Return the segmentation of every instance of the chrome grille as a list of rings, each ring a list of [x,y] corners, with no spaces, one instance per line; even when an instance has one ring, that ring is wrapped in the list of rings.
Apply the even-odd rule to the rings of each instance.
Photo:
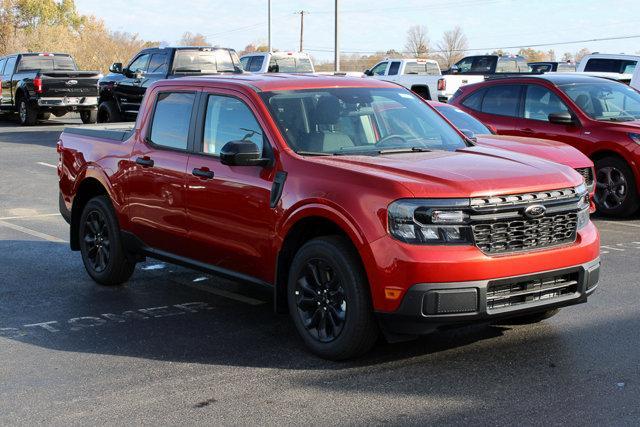
[[[566,212],[558,214],[552,214],[536,219],[526,219],[522,217],[512,220],[503,220],[478,223],[472,225],[473,236],[477,247],[484,252],[492,255],[496,254],[531,250],[565,244],[574,242],[576,238],[577,222],[577,212]]]
[[[502,282],[497,282],[489,283],[487,290],[487,309],[489,310],[533,303],[537,301],[552,299],[574,294],[578,291],[578,272],[573,273],[543,278],[529,279],[525,278],[518,281]]]

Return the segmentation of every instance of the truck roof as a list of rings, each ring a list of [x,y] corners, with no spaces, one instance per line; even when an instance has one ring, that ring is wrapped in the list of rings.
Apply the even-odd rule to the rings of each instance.
[[[192,76],[158,82],[153,85],[170,86],[178,84],[191,85],[200,85],[213,84],[222,82],[226,85],[249,88],[255,91],[272,91],[326,88],[349,87],[390,88],[399,88],[396,84],[374,79],[352,78],[354,77],[306,74],[267,73],[263,74],[247,74],[226,75]]]

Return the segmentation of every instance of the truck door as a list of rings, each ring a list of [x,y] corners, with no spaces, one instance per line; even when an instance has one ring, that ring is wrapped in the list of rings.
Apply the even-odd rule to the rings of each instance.
[[[273,241],[275,237],[275,212],[269,205],[274,178],[273,168],[257,166],[228,166],[221,163],[219,157],[220,150],[227,142],[237,140],[250,140],[264,149],[270,138],[263,131],[266,127],[260,120],[250,101],[235,92],[211,89],[205,90],[201,106],[203,125],[197,125],[194,152],[189,159],[187,185],[187,205],[188,233],[190,257],[199,261],[268,281],[272,280],[274,262],[264,258],[264,254],[272,253]]]
[[[124,77],[114,88],[114,93],[123,113],[137,113],[142,98],[140,95],[140,87],[143,80],[138,73],[146,73],[149,60],[151,55],[145,52],[134,59],[125,71]]]
[[[12,81],[13,73],[16,64],[17,56],[12,56],[7,58],[7,59],[1,79],[2,93],[2,106],[13,106],[13,95],[15,88]]]
[[[194,107],[197,92],[178,88],[164,87],[155,93],[149,104],[155,103],[155,110],[150,112],[147,124],[141,131],[130,158],[131,167],[125,184],[128,197],[127,203],[132,232],[148,246],[163,251],[183,255],[186,244],[186,210],[185,199],[186,173],[189,154],[189,143],[193,134]]]

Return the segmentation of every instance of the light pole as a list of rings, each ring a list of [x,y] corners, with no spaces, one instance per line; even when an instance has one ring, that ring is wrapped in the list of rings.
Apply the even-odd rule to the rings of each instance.
[[[334,46],[334,56],[335,72],[340,71],[340,64],[339,41],[339,20],[338,16],[339,0],[335,0],[335,30],[334,39],[335,37]]]
[[[270,53],[272,49],[271,40],[271,0],[268,0],[268,50]]]
[[[296,12],[296,14],[300,14],[301,18],[300,35],[300,40],[299,51],[302,52],[303,50],[303,46],[304,26],[304,18],[305,14],[308,14],[309,12],[302,10],[298,12]]]

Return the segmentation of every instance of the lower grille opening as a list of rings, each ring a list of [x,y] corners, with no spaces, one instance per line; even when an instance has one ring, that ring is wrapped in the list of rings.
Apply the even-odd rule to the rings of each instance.
[[[539,301],[553,299],[568,295],[575,294],[578,290],[578,272],[568,274],[543,278],[529,279],[514,282],[502,283],[501,282],[489,283],[487,290],[487,309],[489,310],[528,304]]]

